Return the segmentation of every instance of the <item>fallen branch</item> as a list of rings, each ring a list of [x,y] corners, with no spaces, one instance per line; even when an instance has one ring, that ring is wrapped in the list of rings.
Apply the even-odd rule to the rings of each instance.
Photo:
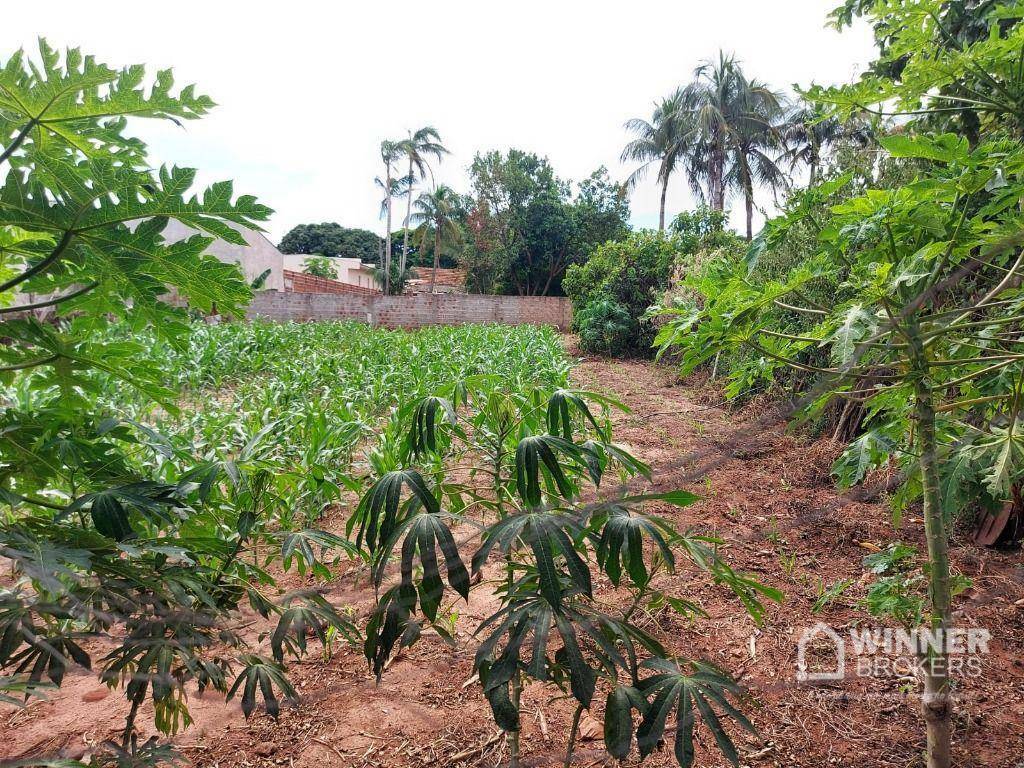
[[[345,756],[339,749],[325,741],[317,737],[311,737],[311,741],[329,749],[335,753],[342,761],[347,760]]]
[[[504,732],[499,730],[486,742],[483,744],[456,754],[446,759],[446,764],[453,764],[481,754],[490,747],[499,741]],[[435,759],[431,764],[438,763]]]

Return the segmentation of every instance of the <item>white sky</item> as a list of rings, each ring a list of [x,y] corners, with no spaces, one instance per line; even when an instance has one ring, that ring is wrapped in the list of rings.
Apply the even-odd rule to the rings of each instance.
[[[173,67],[179,84],[195,82],[220,105],[205,119],[178,127],[136,122],[134,130],[149,141],[155,160],[200,168],[203,182],[234,178],[236,191],[253,194],[276,211],[267,229],[275,242],[296,223],[327,221],[383,232],[374,177],[381,173],[378,143],[426,124],[435,126],[452,153],[437,170],[437,178],[463,192],[468,191],[467,167],[476,151],[516,147],[548,156],[559,176],[578,181],[603,163],[618,181],[631,171],[617,160],[627,137],[621,124],[633,116],[649,117],[653,101],[689,79],[695,64],[723,49],[737,53],[748,73],[777,87],[846,81],[872,58],[871,34],[864,26],[839,34],[825,27],[826,15],[840,0],[631,0],[617,3],[600,0],[522,0],[499,2],[355,2],[183,0],[159,5],[138,0],[51,0],[20,5],[0,29],[0,60],[18,47],[34,48],[37,35],[57,46],[75,45],[113,67],[142,62],[154,68]],[[652,181],[638,187],[631,200],[634,226],[656,225],[658,194]],[[693,205],[682,175],[668,189],[669,215]],[[741,203],[735,202],[734,224],[740,228]]]

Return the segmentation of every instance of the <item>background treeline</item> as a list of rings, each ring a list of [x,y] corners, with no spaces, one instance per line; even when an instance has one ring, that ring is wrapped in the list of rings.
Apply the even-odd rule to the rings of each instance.
[[[600,243],[624,238],[630,230],[628,202],[624,186],[612,182],[606,169],[601,167],[583,181],[574,184],[558,177],[547,158],[514,149],[477,155],[470,168],[472,194],[462,195],[443,185],[414,199],[409,224],[399,224],[390,235],[390,248],[394,282],[405,272],[398,267],[405,253],[405,268],[431,268],[436,259],[438,267],[465,269],[470,292],[524,295],[563,295],[561,284],[568,266],[583,262]],[[379,266],[389,240],[368,231],[343,227],[334,223],[296,225],[280,242],[281,252],[356,257]],[[410,194],[408,182],[394,186],[393,206]],[[387,197],[381,206],[386,216]]]

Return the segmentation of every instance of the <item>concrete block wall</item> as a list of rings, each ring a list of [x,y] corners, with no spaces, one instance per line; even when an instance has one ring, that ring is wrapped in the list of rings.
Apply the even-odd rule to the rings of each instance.
[[[426,294],[395,296],[264,291],[257,293],[247,312],[247,317],[286,321],[332,320],[348,319],[391,328],[417,328],[432,325],[456,325],[468,323],[494,323],[548,325],[567,331],[571,322],[571,305],[568,299],[561,297],[531,297],[452,294]]]

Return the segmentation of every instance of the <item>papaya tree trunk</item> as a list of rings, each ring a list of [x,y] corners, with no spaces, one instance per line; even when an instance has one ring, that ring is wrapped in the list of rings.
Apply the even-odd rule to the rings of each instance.
[[[914,377],[915,414],[919,460],[922,478],[923,512],[929,563],[928,575],[931,604],[931,628],[938,641],[921,656],[924,675],[924,688],[922,700],[922,714],[926,724],[928,768],[949,768],[951,764],[951,727],[953,703],[950,691],[947,636],[951,625],[950,573],[947,532],[940,500],[939,472],[936,454],[935,413],[929,381],[927,360],[916,326],[911,326],[908,336],[911,348],[910,356]]]

